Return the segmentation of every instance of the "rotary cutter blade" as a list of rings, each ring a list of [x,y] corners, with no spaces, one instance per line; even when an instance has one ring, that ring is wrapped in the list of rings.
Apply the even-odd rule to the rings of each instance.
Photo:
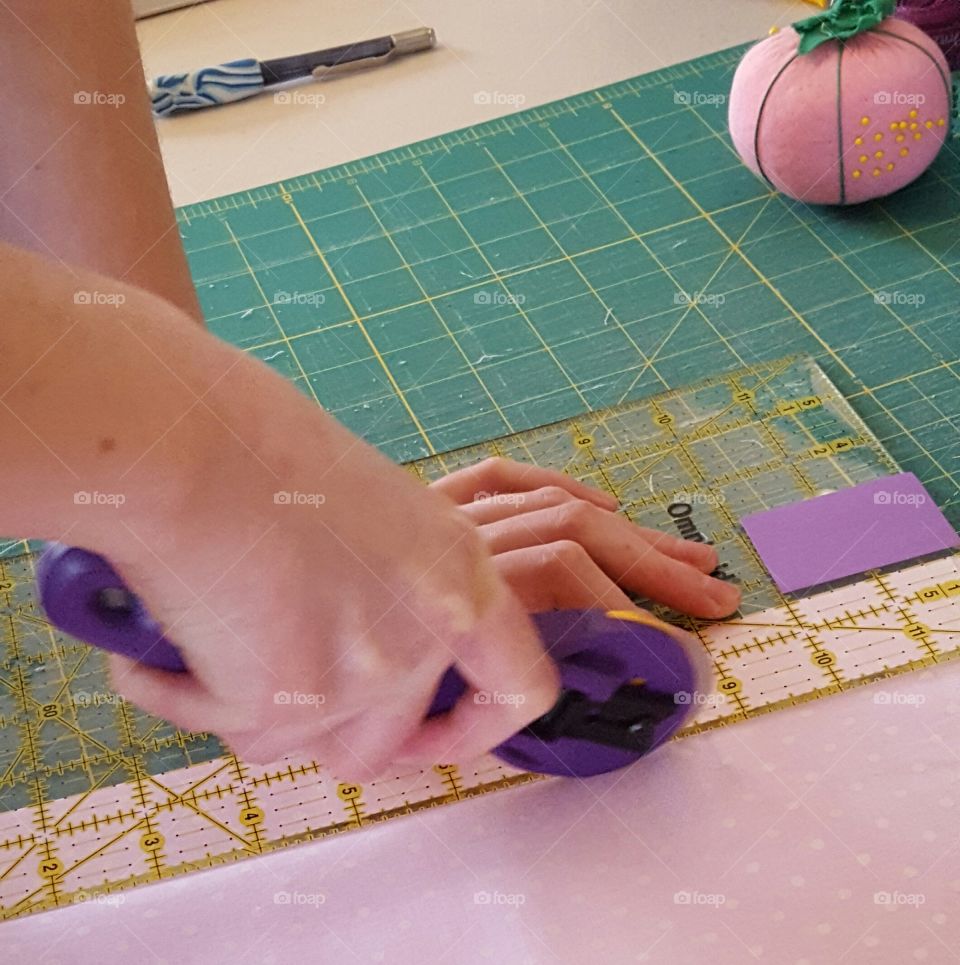
[[[513,767],[547,774],[586,777],[627,766],[666,742],[688,719],[699,704],[698,696],[710,691],[711,675],[706,653],[695,638],[648,615],[633,611],[570,610],[536,614],[533,618],[546,651],[559,667],[562,693],[552,709],[499,746],[492,752]],[[104,558],[81,549],[55,545],[45,551],[36,569],[40,598],[49,619],[60,629],[91,644],[170,672],[187,670],[175,645],[164,637],[163,630]],[[474,699],[456,668],[450,668],[441,680],[427,716],[448,712],[461,699]]]

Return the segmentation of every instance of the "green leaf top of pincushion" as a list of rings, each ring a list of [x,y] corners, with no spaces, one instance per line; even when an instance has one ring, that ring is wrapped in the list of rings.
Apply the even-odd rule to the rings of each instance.
[[[836,0],[827,10],[793,24],[794,29],[802,36],[798,50],[802,54],[808,53],[823,43],[830,40],[844,40],[874,27],[893,13],[896,5],[896,0]]]

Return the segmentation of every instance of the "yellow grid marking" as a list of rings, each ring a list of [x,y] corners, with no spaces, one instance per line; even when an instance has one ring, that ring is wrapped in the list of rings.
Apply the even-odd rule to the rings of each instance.
[[[701,206],[685,187],[647,146],[644,142],[612,107],[610,113],[630,136],[634,139],[644,152],[683,195],[700,213],[703,218],[723,237],[744,263],[770,290],[787,309],[791,315],[822,347],[838,366],[851,378],[856,380],[855,374],[837,354],[833,349],[806,321],[803,317],[742,251],[739,246],[716,222],[712,215]]]
[[[607,302],[599,293],[576,262],[575,258],[566,252],[555,233],[542,219],[527,197],[519,191],[514,181],[485,145],[484,150],[496,169],[509,185],[516,199],[521,201],[563,256],[559,261],[568,264],[575,272],[604,310],[606,317],[613,320],[618,331],[626,337],[646,366],[650,365],[649,360],[634,338],[623,326]],[[670,387],[654,368],[654,373],[666,390]],[[624,223],[631,235],[635,236],[628,224]],[[585,212],[581,217],[592,212]],[[579,253],[576,257],[582,257]]]
[[[450,328],[444,317],[435,305],[433,296],[429,296],[411,266],[405,260],[392,235],[386,231],[380,218],[360,187],[356,184],[355,189],[361,197],[367,209],[378,225],[384,232],[384,236],[387,240],[423,296],[423,301],[428,304],[435,318],[443,328],[446,338],[450,340],[480,386],[489,401],[509,431],[515,431],[512,424],[492,394],[460,343]]]
[[[383,371],[431,455],[436,451],[428,435],[373,340],[338,278],[334,273],[325,255],[301,215],[291,197],[287,203],[297,222],[306,235],[314,251],[351,314],[353,322],[357,327]]]
[[[280,322],[273,305],[267,297],[256,273],[251,265],[241,244],[228,221],[224,218],[224,225],[244,264],[247,272],[255,285],[265,308],[267,309],[277,329],[281,335],[280,342],[287,346],[291,357],[296,364],[305,383],[315,402],[319,405],[319,401],[294,349]]]
[[[483,261],[492,276],[491,280],[502,288],[509,297],[514,298],[503,278],[477,243],[431,177],[425,169],[421,169],[422,175],[433,189],[441,202],[471,243],[475,251]],[[567,380],[571,389],[575,392],[586,410],[591,407],[580,388],[557,358],[552,348],[532,322],[522,305],[514,299],[512,307],[516,308],[518,313],[541,344],[544,350]]]
[[[233,784],[225,785],[219,783],[211,787],[211,779],[217,774],[235,769],[238,775],[238,780],[243,781],[240,763],[234,760],[229,761],[212,773],[197,782],[193,789],[178,793],[165,789],[172,799],[167,803],[150,805],[155,810],[149,811],[148,817],[141,820],[135,827],[143,827],[145,823],[149,824],[150,819],[161,811],[173,814],[175,808],[187,808],[197,812],[201,810],[197,800],[193,797],[195,793],[200,800],[207,801],[219,801],[222,795],[235,794],[248,808],[252,799],[249,794],[250,788],[270,787],[271,782],[297,781],[297,775],[316,775],[318,767],[314,764],[309,767],[302,765],[296,768],[291,767],[250,779],[244,782],[242,795]],[[487,768],[477,771],[478,784],[472,787],[461,783],[459,789],[452,780],[448,780],[446,775],[441,775],[441,790],[421,801],[417,801],[412,804],[407,800],[403,798],[403,806],[392,809],[382,815],[368,816],[363,817],[363,823],[379,819],[387,814],[400,813],[408,813],[452,798],[467,797],[489,790],[526,782],[535,778],[525,775],[513,777],[505,776],[498,776],[497,768]],[[765,652],[763,648],[776,647],[783,637],[792,637],[798,634],[817,633],[826,633],[832,628],[826,624],[830,621],[821,621],[820,626],[815,622],[811,622],[798,613],[785,611],[789,619],[787,623],[772,622],[768,624],[758,624],[760,628],[767,627],[774,631],[778,631],[756,639],[752,644],[734,646],[720,656],[727,660],[735,660],[739,654],[744,651],[744,646],[749,647],[753,646]],[[68,832],[62,830],[68,825],[71,829],[76,826],[72,824],[65,825],[66,818],[79,806],[80,800],[73,803],[66,815],[61,816],[56,822],[46,813],[44,799],[45,789],[41,782],[36,782],[34,790],[35,804],[31,806],[39,809],[36,815],[37,831],[37,837],[32,846],[43,851],[46,856],[53,855],[52,842],[41,837],[47,834],[52,829],[55,839],[60,840],[62,836],[58,831],[72,835],[72,830]],[[933,626],[929,630],[924,639],[917,642],[918,648],[923,647],[926,655],[918,659],[909,660],[901,666],[892,669],[884,668],[884,673],[867,675],[861,680],[855,680],[851,682],[844,682],[844,687],[852,683],[856,684],[874,679],[878,676],[902,672],[921,666],[926,666],[938,659],[943,659],[944,654],[939,654],[936,649],[930,647],[930,639],[938,639],[945,638],[948,642],[960,632],[952,629]],[[825,694],[835,692],[839,687],[829,681],[829,674],[824,670],[827,679],[826,686],[808,694],[803,694],[796,698],[792,697],[786,700],[772,702],[766,705],[755,705],[751,706],[749,700],[744,700],[739,692],[731,697],[744,716],[765,712],[784,706],[788,706],[803,702],[808,699],[815,699]],[[871,389],[867,388],[857,395],[871,395],[878,389],[901,385],[905,383],[912,384],[914,380],[925,374],[934,373],[945,367],[955,378],[960,377],[953,366],[955,363],[945,362],[940,365],[929,368],[922,373],[915,373],[888,381]],[[33,896],[42,893],[47,896],[34,903],[33,907],[50,907],[69,899],[59,890],[59,882],[65,875],[64,871],[58,877],[47,882]],[[200,861],[183,862],[168,869],[165,873],[180,873],[189,868],[211,866],[226,860],[231,860],[237,852],[228,852],[221,854],[213,854],[208,851]],[[335,286],[340,289],[340,292],[353,315],[354,319],[316,330],[327,331],[334,328],[347,327],[364,319],[374,317],[396,311],[398,308],[392,308],[376,313],[371,313],[365,316],[358,316],[355,310],[343,294],[342,288],[328,266],[325,265]],[[326,833],[331,833],[353,823],[359,823],[359,814],[354,822],[333,822],[326,827],[318,829],[314,828],[295,834],[289,835],[282,843],[288,843],[294,840],[300,840]],[[925,623],[924,616],[921,612],[919,619],[915,619],[910,606],[915,602],[910,596],[898,598],[904,604],[897,609],[897,622],[908,626],[912,623]],[[457,291],[466,291],[480,287],[494,281],[498,281],[501,285],[505,279],[531,271],[535,271],[544,266],[543,264],[535,264],[522,269],[495,275],[493,279],[486,279],[469,286],[465,286]],[[36,752],[38,735],[38,726],[33,722],[24,725],[26,742],[19,750],[18,757],[22,757],[25,751]],[[709,221],[722,210],[729,210],[764,200],[761,198],[751,198],[746,201],[731,205],[726,208],[713,211],[713,216],[709,215],[697,205],[701,212],[693,218],[685,219],[680,224],[700,221],[704,217]],[[278,327],[283,334],[283,338],[266,344],[284,344],[290,346],[290,353],[298,366],[299,360],[292,348],[291,343],[295,339],[313,334],[309,332],[298,335],[287,337],[278,323]],[[72,651],[54,645],[51,651],[62,673],[66,673],[64,669],[64,663]],[[231,198],[230,202],[222,205],[215,203],[205,206],[202,210],[213,210],[226,213],[239,207],[245,202],[241,199],[239,204]],[[703,724],[698,724],[688,730],[688,733],[698,732],[703,729],[709,729],[715,726],[722,726],[738,718],[729,717],[716,721],[710,721]],[[745,258],[744,260],[758,277],[761,283],[765,284],[774,291],[789,311],[790,315],[802,321],[762,274],[758,272]],[[926,452],[924,447],[920,446],[912,432],[907,430],[901,421],[888,411],[886,406],[881,407],[891,415],[892,421],[899,426],[904,435],[910,438],[920,451]],[[252,847],[257,848],[260,844],[258,831],[255,826],[250,832],[253,842],[239,838],[243,845],[241,851],[248,852]],[[134,788],[138,800],[146,801],[145,791],[149,789],[144,787],[142,776],[138,773],[135,780],[130,783]],[[559,116],[571,113],[573,109],[561,105],[560,107],[544,109],[543,117],[549,117]],[[135,883],[160,874],[160,863],[151,861],[148,875],[142,875],[134,876]],[[320,186],[320,182],[316,176],[299,179],[293,190],[302,191],[311,183],[315,186]],[[620,245],[639,239],[632,233],[629,238],[619,240],[599,247],[590,251],[601,251],[615,248]],[[891,628],[878,626],[875,618],[871,623],[863,623],[857,628],[872,632],[888,632]],[[100,817],[101,821],[105,823],[118,820],[127,820],[121,815],[132,813],[118,808],[116,814],[111,813]],[[436,457],[435,462],[445,471],[455,467],[454,455],[449,457]],[[91,757],[84,756],[82,766],[88,770],[94,766],[95,762],[104,760],[102,755],[95,755]],[[772,445],[776,441],[776,437],[771,428],[766,422],[761,421],[756,424],[768,433],[768,443]],[[443,293],[412,302],[411,305],[417,305],[430,304],[433,309],[432,300],[444,297],[447,293]],[[739,251],[738,243],[732,244],[724,258],[724,264],[734,253],[743,258],[743,254]],[[579,252],[572,256],[564,254],[564,257],[555,259],[550,263],[554,264],[569,261],[587,252]],[[23,680],[20,679],[20,691],[14,691],[22,694],[25,709],[33,706],[26,701],[26,693]],[[877,581],[876,588],[881,593],[885,592],[893,598],[889,587],[885,587],[882,578]],[[645,146],[634,133],[630,130],[631,137],[658,163],[656,158]],[[610,484],[610,480],[601,469],[596,475],[605,481],[607,487],[613,491],[616,487]],[[16,633],[11,624],[11,643],[12,649],[19,653],[17,646]],[[499,443],[491,444],[491,449],[509,454],[510,450],[505,448]],[[943,478],[954,478],[940,463],[934,460],[938,468],[943,474]],[[0,848],[7,850],[14,846],[14,839],[6,841],[0,841]],[[804,479],[802,472],[797,479],[805,490],[811,485],[809,481]],[[115,761],[113,767],[130,766],[130,761],[124,759]],[[737,673],[731,665],[724,667],[717,666],[722,673]],[[158,725],[154,725],[140,740],[145,742],[155,731]],[[437,181],[433,188],[439,193],[441,189],[448,181]],[[249,192],[247,196],[248,201],[251,205],[256,206],[256,200],[253,192]],[[744,480],[748,485],[752,485],[752,475],[745,470]],[[816,235],[810,226],[801,221],[802,225],[823,243],[823,239]],[[574,460],[580,457],[581,463],[579,469],[583,471],[582,461],[587,454],[582,452],[575,455]],[[869,615],[864,611],[863,617],[845,617],[854,622],[858,619],[867,620]],[[173,738],[167,738],[183,745],[183,736],[178,734]],[[302,230],[310,237],[310,230],[300,217]],[[807,645],[815,654],[817,651],[817,643],[808,641]],[[367,170],[361,161],[358,165],[353,166],[354,171],[362,171]],[[596,415],[592,414],[584,417],[584,422],[592,420],[591,424],[596,421]],[[247,265],[247,269],[256,282],[256,276],[245,257],[244,259]],[[902,326],[916,336],[916,334],[903,320],[898,318]],[[828,346],[824,345],[828,352],[841,367],[845,368],[830,350]],[[279,845],[268,841],[263,850],[269,850]],[[541,226],[547,229],[548,234],[555,237],[555,233],[550,230],[547,224],[541,221]],[[613,165],[603,170],[609,170],[621,166],[628,167],[631,162],[624,162],[624,165]],[[191,216],[187,211],[180,214],[188,224]],[[383,159],[375,159],[379,169],[385,169]],[[940,260],[927,251],[942,269],[946,268]],[[413,273],[414,266],[402,259],[405,267]],[[696,470],[697,466],[692,457],[686,462]],[[14,773],[15,763],[6,770],[8,775]],[[836,461],[836,468],[843,470],[843,461]],[[414,419],[414,424],[423,437],[423,430]],[[316,249],[316,244],[311,238],[317,255],[323,259],[323,255]],[[70,673],[75,674],[80,670],[77,664]],[[639,455],[635,460],[632,456],[627,462],[639,462]],[[152,785],[163,786],[158,782],[154,781],[148,777]],[[271,200],[270,196],[262,195],[260,200]],[[797,462],[796,468],[799,474],[800,460],[796,456]],[[97,822],[97,815],[85,820]],[[566,387],[561,387],[553,392],[567,391]],[[608,417],[605,413],[601,421],[605,424]],[[449,147],[444,143],[441,149],[449,151]],[[653,374],[660,378],[659,372],[653,368]],[[956,279],[956,275],[947,269],[947,273]],[[707,176],[714,176],[717,171],[710,171]],[[902,228],[904,236],[912,234]],[[58,701],[63,692],[62,686],[58,694]],[[594,292],[598,300],[602,300],[598,292]],[[665,228],[657,228],[656,233],[665,230]],[[618,118],[621,126],[626,126],[623,121]],[[678,441],[675,448],[683,448]],[[839,300],[836,305],[848,299],[844,298]],[[422,154],[427,155],[429,151],[423,149]],[[304,374],[305,381],[310,385],[309,380]],[[543,151],[534,154],[544,154],[549,152]],[[956,651],[946,654],[951,657]],[[610,205],[609,200],[604,197],[605,202]],[[233,242],[240,246],[235,237]],[[656,232],[645,232],[642,234],[652,234]],[[39,701],[32,702],[39,707]],[[703,438],[699,438],[695,441],[702,442]],[[561,220],[550,224],[560,224]],[[8,868],[3,874],[10,873]],[[775,320],[768,324],[773,324],[779,320]],[[839,626],[835,620],[833,626]],[[825,259],[824,264],[832,259]],[[700,118],[703,123],[707,123],[704,119]],[[667,357],[671,358],[678,357],[672,355]],[[703,138],[704,142],[711,138]],[[512,158],[511,162],[520,158]],[[0,560],[0,568],[4,564]],[[219,820],[214,817],[210,821]],[[922,605],[917,601],[918,608]],[[204,820],[211,816],[205,815]],[[675,224],[666,227],[676,227]],[[932,226],[924,224],[925,228]],[[333,252],[340,249],[330,249]],[[913,427],[917,430],[923,427]],[[201,785],[206,785],[205,791]],[[196,207],[200,212],[201,206]],[[533,434],[529,438],[536,438]],[[85,794],[83,800],[88,799]],[[869,290],[865,283],[864,288]],[[843,621],[842,617],[836,619]],[[122,705],[120,705],[122,718]],[[391,796],[397,798],[395,793]],[[653,353],[655,358],[658,353]],[[665,172],[669,178],[669,172]],[[252,348],[260,348],[260,345]],[[381,365],[385,366],[381,359]],[[681,352],[677,355],[686,354]],[[102,776],[100,780],[106,779]],[[950,222],[941,222],[945,224]]]

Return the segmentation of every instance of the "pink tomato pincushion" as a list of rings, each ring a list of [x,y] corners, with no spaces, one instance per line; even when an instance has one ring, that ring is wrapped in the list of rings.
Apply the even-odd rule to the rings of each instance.
[[[730,94],[729,121],[733,143],[746,165],[784,194],[806,203],[851,204],[892,193],[917,178],[933,161],[948,135],[951,88],[948,64],[936,43],[916,26],[889,17],[894,0],[840,0],[827,11],[769,37],[749,50],[737,69]]]

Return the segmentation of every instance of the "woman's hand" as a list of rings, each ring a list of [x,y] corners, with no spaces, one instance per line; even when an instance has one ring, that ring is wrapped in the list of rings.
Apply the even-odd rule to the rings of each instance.
[[[625,589],[697,617],[719,619],[736,610],[741,594],[736,586],[709,576],[719,562],[714,547],[634,525],[616,512],[617,499],[561,473],[503,459],[492,459],[458,471],[433,483],[431,487],[451,497],[475,524],[501,575],[530,612],[561,608],[629,609],[634,606]]]
[[[131,287],[0,244],[0,285],[8,294],[6,341],[0,356],[0,433],[7,458],[0,533],[79,545],[107,557],[178,647],[190,672],[176,675],[112,657],[113,685],[134,703],[187,729],[215,733],[242,757],[257,762],[303,751],[345,778],[363,780],[401,755],[429,763],[475,756],[500,743],[553,705],[558,678],[525,611],[496,569],[475,527],[456,505],[347,431],[290,383],[251,356],[220,342],[167,302]],[[505,703],[475,701],[469,690],[451,714],[423,723],[438,681],[454,664],[474,691],[507,691],[524,699]],[[107,292],[111,299],[77,303],[76,290]],[[77,500],[81,491],[109,498]]]
[[[117,567],[179,647],[191,672],[187,679],[114,658],[114,684],[132,701],[189,729],[215,732],[243,759],[263,762],[287,753],[306,754],[345,778],[368,779],[399,759],[424,764],[480,756],[545,712],[557,698],[558,679],[520,602],[507,586],[475,526],[454,504],[350,434],[280,378],[258,365],[247,371],[250,423],[270,424],[268,433],[244,434],[254,452],[230,446],[219,428],[220,447],[208,446],[209,458],[196,454],[199,475],[170,532],[113,554]],[[468,690],[448,715],[424,721],[441,676],[453,665],[468,682]],[[519,695],[514,702],[494,703],[473,699],[481,691]],[[235,387],[228,375],[224,399],[229,405]],[[234,454],[223,461],[223,445]],[[244,424],[234,415],[228,425]]]

